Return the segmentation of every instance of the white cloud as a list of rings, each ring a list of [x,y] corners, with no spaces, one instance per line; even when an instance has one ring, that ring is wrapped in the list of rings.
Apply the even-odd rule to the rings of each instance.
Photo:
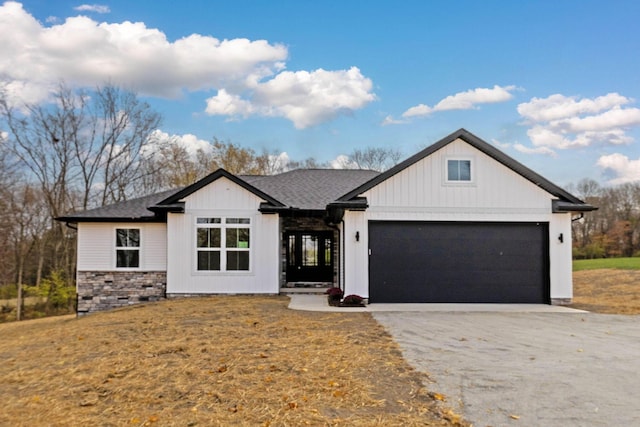
[[[99,23],[86,16],[69,17],[63,23],[47,27],[42,25],[17,2],[6,2],[0,6],[0,37],[3,41],[3,53],[0,57],[0,83],[11,101],[33,103],[45,101],[53,88],[62,80],[73,86],[94,87],[108,81],[137,91],[144,95],[170,98],[179,97],[186,91],[217,90],[217,95],[207,100],[206,113],[237,118],[258,115],[272,117],[283,117],[293,122],[298,129],[312,126],[364,107],[375,99],[372,82],[355,67],[346,70],[284,71],[288,50],[286,46],[262,40],[234,39],[229,40],[194,34],[170,42],[160,29],[148,28],[143,22]],[[108,10],[99,5],[81,5],[77,10],[99,12]]]
[[[184,135],[169,134],[160,130],[155,130],[149,137],[147,142],[145,145],[143,154],[151,155],[157,152],[160,147],[173,144],[184,149],[191,156],[192,160],[196,159],[197,152],[201,150],[206,153],[210,153],[212,150],[211,142],[203,140],[192,134],[182,134]]]
[[[381,123],[382,126],[392,125],[399,124],[405,124],[409,122],[406,120],[398,119],[394,119],[392,115],[387,115],[383,120]]]
[[[596,113],[630,103],[632,100],[616,93],[611,93],[592,99],[581,99],[579,100],[575,97],[569,97],[559,94],[555,94],[545,98],[532,98],[529,102],[518,105],[517,109],[521,116],[534,122],[542,122],[574,117],[583,114]]]
[[[458,110],[465,110],[477,108],[477,105],[481,104],[505,102],[513,98],[512,92],[517,88],[514,86],[508,86],[502,87],[495,84],[493,88],[477,88],[447,96],[432,107],[422,104],[410,108],[401,115],[404,117],[410,117],[425,116],[437,111]]]
[[[240,116],[245,117],[249,116],[255,110],[249,101],[244,100],[238,95],[229,94],[225,89],[221,89],[216,96],[206,99],[207,106],[205,110],[206,113],[212,115]]]
[[[428,106],[424,104],[419,104],[419,105],[411,107],[402,114],[403,117],[408,117],[425,116],[431,114],[434,110],[433,108]]]
[[[353,67],[348,70],[330,71],[319,69],[311,72],[303,71],[294,72],[286,71],[280,73],[270,80],[263,82],[256,82],[250,91],[250,97],[243,98],[241,94],[232,94],[224,90],[219,91],[217,95],[208,99],[206,113],[213,115],[226,115],[246,117],[252,115],[275,117],[283,117],[289,120],[299,129],[306,128],[333,119],[341,114],[349,114],[375,100],[375,95],[371,93],[372,85],[371,80],[363,76],[357,67]]]
[[[634,139],[627,135],[627,130],[632,127],[640,126],[640,108],[623,107],[634,100],[615,93],[610,93],[593,99],[585,98],[569,97],[559,94],[555,94],[545,98],[534,98],[529,102],[518,105],[518,111],[530,127],[527,132],[530,139],[534,146],[555,149],[566,149],[588,147],[596,144],[619,145],[630,144]]]
[[[636,160],[630,160],[627,156],[617,153],[609,155],[601,156],[597,162],[597,166],[601,167],[605,172],[615,176],[608,183],[615,185],[640,181],[640,158]]]
[[[338,155],[337,157],[329,162],[332,169],[355,169],[357,168],[357,164],[355,162],[351,161],[347,155]]]
[[[97,13],[102,14],[110,13],[110,9],[108,6],[104,5],[92,4],[93,5],[85,4],[84,4],[73,8],[75,9],[73,10],[80,11],[84,11],[93,12]]]
[[[555,151],[546,147],[542,147],[530,148],[518,143],[512,145],[514,149],[522,153],[529,154],[539,154],[548,156],[553,157],[558,157]]]

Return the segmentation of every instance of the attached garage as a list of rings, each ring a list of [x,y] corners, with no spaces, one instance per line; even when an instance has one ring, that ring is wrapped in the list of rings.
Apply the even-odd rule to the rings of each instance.
[[[549,223],[535,222],[502,223],[492,222],[427,222],[405,221],[369,221],[369,258],[370,303],[549,303]]]

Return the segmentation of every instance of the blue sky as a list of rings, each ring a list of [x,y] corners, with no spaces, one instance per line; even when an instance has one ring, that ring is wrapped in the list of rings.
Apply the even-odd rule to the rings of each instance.
[[[117,0],[95,3],[61,0],[28,0],[0,4],[0,36],[5,41],[0,61],[0,81],[17,102],[46,102],[48,90],[60,79],[79,87],[90,87],[109,81],[137,91],[165,117],[159,133],[196,149],[215,137],[260,151],[286,152],[293,161],[313,157],[328,162],[361,147],[388,147],[399,149],[406,156],[463,127],[562,186],[589,177],[604,185],[640,181],[640,2],[634,1],[319,1],[215,1]]]

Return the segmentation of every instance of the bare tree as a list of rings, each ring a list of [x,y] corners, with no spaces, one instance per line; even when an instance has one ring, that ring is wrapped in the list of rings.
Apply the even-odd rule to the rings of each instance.
[[[48,202],[51,216],[55,217],[74,209],[84,209],[126,199],[132,186],[144,171],[141,161],[141,151],[151,132],[159,126],[160,116],[145,103],[140,101],[134,93],[109,85],[99,87],[91,92],[75,91],[60,83],[57,91],[52,95],[52,102],[46,105],[26,104],[17,109],[9,104],[5,98],[0,99],[0,116],[8,130],[8,142],[13,153],[39,183]]]
[[[29,255],[36,251],[38,259],[37,266],[38,281],[40,280],[42,271],[42,261],[44,257],[42,242],[45,232],[49,225],[49,221],[40,191],[28,184],[15,187],[8,195],[8,210],[5,214],[9,220],[9,225],[5,230],[13,249],[15,272],[15,281],[18,293],[17,308],[17,321],[22,319],[22,301],[25,273],[28,267],[27,263]]]
[[[390,168],[396,164],[401,160],[402,156],[401,152],[395,149],[378,147],[368,147],[363,149],[355,149],[349,157],[351,161],[355,164],[358,169],[367,169],[381,172]]]

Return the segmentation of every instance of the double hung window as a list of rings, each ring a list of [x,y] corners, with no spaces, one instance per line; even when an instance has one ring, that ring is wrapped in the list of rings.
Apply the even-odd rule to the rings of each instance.
[[[218,271],[222,272],[245,271],[250,271],[250,237],[251,231],[250,218],[224,217],[198,217],[196,221],[196,270],[201,271]]]
[[[140,265],[140,229],[134,228],[116,228],[116,268],[138,268]]]

